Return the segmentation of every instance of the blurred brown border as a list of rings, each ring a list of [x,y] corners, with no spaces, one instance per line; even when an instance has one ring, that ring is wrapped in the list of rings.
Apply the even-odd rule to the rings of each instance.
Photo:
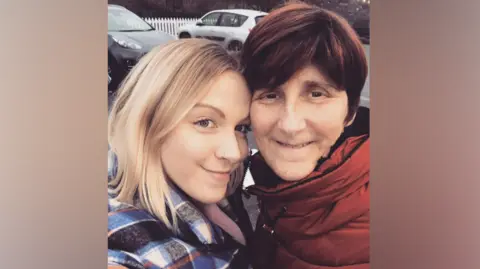
[[[371,8],[371,67],[372,151],[371,156],[372,204],[372,269],[479,268],[478,251],[480,242],[476,233],[480,224],[477,211],[480,173],[478,169],[479,136],[478,115],[480,55],[480,37],[476,34],[480,19],[477,13],[480,3],[472,1],[374,1]],[[1,204],[5,208],[0,233],[2,240],[2,268],[101,268],[106,266],[106,198],[107,153],[106,130],[107,117],[106,72],[106,2],[70,2],[51,0],[19,2],[0,1],[0,17],[3,23],[0,77],[5,95],[0,100],[2,129],[0,142],[2,167],[0,177],[4,182]]]
[[[2,148],[0,155],[2,166],[0,177],[4,182],[0,203],[4,209],[0,228],[2,268],[107,268],[107,244],[106,240],[107,222],[107,194],[106,189],[107,167],[107,49],[107,1],[82,1],[38,0],[16,1],[0,1],[0,18],[2,31],[0,77],[3,95],[0,99],[1,135],[0,144]]]
[[[480,222],[478,206],[480,185],[479,154],[480,150],[478,110],[480,77],[480,36],[476,34],[480,19],[478,13],[480,1],[408,1],[382,0],[371,3],[371,136],[372,140],[371,149],[371,268],[378,269],[467,269],[480,269],[479,251],[480,247],[479,233]]]

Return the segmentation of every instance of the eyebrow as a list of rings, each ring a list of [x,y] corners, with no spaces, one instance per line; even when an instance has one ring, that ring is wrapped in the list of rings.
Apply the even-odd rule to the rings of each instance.
[[[303,88],[309,89],[310,88],[320,87],[326,89],[324,90],[332,89],[335,91],[339,91],[339,89],[331,83],[327,82],[320,82],[316,80],[312,80],[311,79],[303,81]],[[267,87],[255,92],[267,92],[269,93],[279,91],[283,91],[284,89],[284,85],[280,85],[276,87]]]
[[[207,104],[203,103],[199,103],[195,105],[194,108],[205,108],[210,109],[214,111],[218,114],[219,114],[222,119],[226,119],[226,117],[222,110],[214,106]],[[248,115],[239,122],[243,122],[249,120],[249,115]]]
[[[194,108],[206,108],[210,109],[214,111],[218,114],[224,119],[226,118],[224,113],[218,108],[214,106],[207,104],[203,103],[199,103],[195,105]]]
[[[326,90],[330,89],[330,88],[336,91],[338,91],[338,90],[335,86],[330,83],[326,82],[320,82],[313,80],[307,80],[303,82],[304,88],[309,88],[320,87],[325,89]]]

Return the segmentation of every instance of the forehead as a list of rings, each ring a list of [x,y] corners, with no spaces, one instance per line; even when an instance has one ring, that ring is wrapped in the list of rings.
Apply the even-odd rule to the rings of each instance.
[[[237,116],[239,113],[242,118],[248,115],[249,108],[251,97],[245,81],[240,73],[232,71],[228,71],[215,78],[208,88],[206,95],[198,102],[200,103],[209,105],[219,109],[228,117],[228,115]]]
[[[329,81],[328,77],[323,74],[324,73],[320,71],[320,69],[313,65],[307,65],[299,70],[295,73],[293,75],[287,82],[287,83],[293,81],[300,82],[309,81],[313,81],[325,83],[329,83]]]
[[[316,66],[311,64],[300,69],[293,74],[284,84],[269,88],[270,89],[259,89],[262,90],[275,91],[280,89],[283,90],[293,87],[305,86],[313,84],[325,85],[334,86],[333,82]]]

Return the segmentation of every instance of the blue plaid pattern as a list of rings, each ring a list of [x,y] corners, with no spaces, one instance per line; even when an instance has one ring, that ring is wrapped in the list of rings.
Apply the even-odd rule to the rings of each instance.
[[[240,260],[245,258],[240,248],[245,248],[234,241],[228,234],[224,234],[220,228],[212,223],[174,186],[170,186],[170,195],[173,205],[176,210],[180,233],[175,235],[157,218],[148,212],[133,205],[120,202],[114,199],[114,193],[109,188],[108,213],[108,266],[121,266],[131,269],[197,269],[232,268],[243,267],[244,262],[237,263],[233,259]],[[115,154],[109,149],[108,158],[108,176],[109,180],[113,178],[117,172],[117,160]],[[230,209],[226,199],[218,204],[228,215]]]
[[[172,201],[176,209],[180,228],[182,232],[178,235],[173,235],[171,231],[155,217],[146,211],[113,199],[109,199],[108,208],[108,265],[120,265],[128,268],[149,269],[183,269],[230,268],[232,262],[239,249],[235,248],[226,248],[222,250],[222,245],[225,239],[221,229],[214,225],[179,192],[172,187],[171,192]],[[211,251],[212,246],[219,246],[216,251]]]

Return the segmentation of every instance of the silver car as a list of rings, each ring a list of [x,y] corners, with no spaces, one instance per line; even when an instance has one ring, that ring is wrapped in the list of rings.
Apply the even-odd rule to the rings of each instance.
[[[251,30],[267,13],[255,10],[241,9],[225,9],[223,10],[215,10],[207,13],[203,16],[195,23],[181,26],[178,31],[178,38],[204,38],[220,42],[228,49],[232,51],[240,51],[242,48],[245,41]]]

